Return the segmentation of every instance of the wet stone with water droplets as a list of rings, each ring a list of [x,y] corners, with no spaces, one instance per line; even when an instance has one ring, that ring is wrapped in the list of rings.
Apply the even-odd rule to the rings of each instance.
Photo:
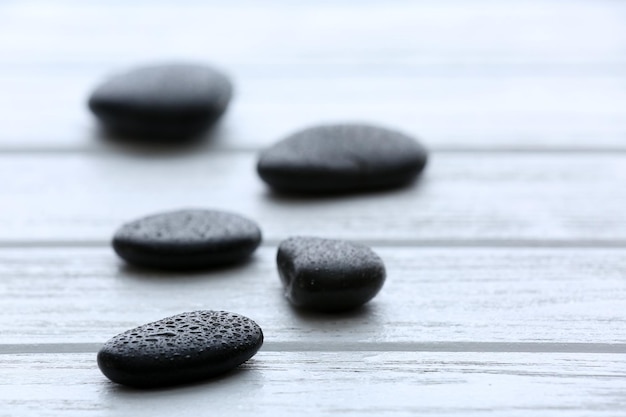
[[[276,191],[297,194],[327,194],[357,192],[403,186],[412,182],[424,168],[427,162],[427,151],[412,137],[390,129],[364,124],[338,124],[317,126],[303,130],[291,135],[262,152],[257,165],[257,170],[261,178]]]
[[[285,296],[294,306],[314,310],[332,312],[352,309],[360,306],[372,299],[382,288],[386,274],[384,264],[380,257],[369,248],[359,244],[339,240],[310,237],[294,237],[281,242],[277,255],[277,263],[279,274],[285,290]]]
[[[181,63],[154,65],[136,68],[111,77],[96,88],[89,98],[89,107],[107,130],[133,138],[173,142],[194,137],[217,121],[227,108],[232,96],[232,84],[225,75],[207,66]]]
[[[193,382],[221,374],[235,368],[255,355],[263,343],[263,334],[261,328],[251,319],[237,314],[220,311],[198,311],[180,314],[134,328],[116,336],[104,344],[97,356],[98,365],[103,374],[116,383],[137,387],[154,387]]]
[[[233,213],[211,210],[192,210],[188,209],[157,214],[139,219],[124,225],[115,233],[112,244],[117,254],[131,264],[147,267],[176,270],[197,269],[232,263],[244,260],[254,252],[261,242],[261,232],[257,224],[253,221]]]

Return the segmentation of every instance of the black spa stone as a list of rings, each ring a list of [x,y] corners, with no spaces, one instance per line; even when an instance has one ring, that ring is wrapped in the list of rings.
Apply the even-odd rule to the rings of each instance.
[[[178,141],[196,136],[209,127],[225,112],[232,95],[232,84],[225,75],[209,67],[190,64],[165,64],[138,68],[116,75],[105,81],[94,90],[89,99],[88,104],[91,110],[107,130],[127,137],[163,141]]]
[[[115,232],[112,244],[115,251],[119,256],[131,264],[146,267],[181,270],[206,268],[219,265],[234,263],[248,258],[256,249],[261,241],[261,231],[255,222],[236,214],[226,212],[210,210],[187,209],[148,216],[125,224]]]
[[[260,177],[276,191],[287,193],[309,194],[353,192],[396,187],[411,183],[425,167],[427,160],[427,151],[414,138],[393,130],[364,124],[339,124],[318,126],[303,130],[289,136],[261,153],[257,167]]]
[[[379,256],[366,246],[345,241],[310,237],[294,237],[281,242],[277,255],[278,270],[284,289],[286,297],[294,306],[313,310],[329,312],[347,310],[359,307],[373,298],[382,288],[386,274],[383,262]]]
[[[224,373],[238,366],[254,356],[263,343],[263,334],[261,328],[251,319],[237,314],[220,311],[194,311],[173,316],[129,330],[114,337],[105,343],[97,355],[98,366],[104,375],[114,382],[130,386],[147,388],[193,382]]]

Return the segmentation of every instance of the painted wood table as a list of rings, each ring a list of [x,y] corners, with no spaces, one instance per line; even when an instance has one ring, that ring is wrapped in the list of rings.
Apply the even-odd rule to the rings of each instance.
[[[331,1],[252,0],[102,2],[6,0],[0,7],[0,416],[394,415],[613,416],[626,415],[626,2],[614,0],[478,1]],[[335,198],[305,199],[283,197],[270,193],[254,172],[258,151],[296,129],[321,122],[369,121],[418,135],[433,153],[421,181],[405,189]],[[236,86],[236,100],[218,127],[199,145],[173,152],[113,142],[102,136],[85,105],[90,89],[110,73],[139,64],[174,60],[209,62],[229,72]],[[111,383],[98,371],[94,355],[104,341],[123,330],[167,316],[196,309],[221,309],[248,315],[263,327],[267,341],[258,355],[234,372],[205,383],[153,391],[130,390]],[[121,223],[146,214],[183,207],[219,208],[239,212],[261,223],[265,243],[250,262],[233,268],[189,274],[153,272],[126,267],[110,249],[111,234]],[[345,238],[371,245],[386,262],[389,277],[381,294],[364,309],[336,316],[297,312],[283,298],[275,264],[276,245],[291,234]]]

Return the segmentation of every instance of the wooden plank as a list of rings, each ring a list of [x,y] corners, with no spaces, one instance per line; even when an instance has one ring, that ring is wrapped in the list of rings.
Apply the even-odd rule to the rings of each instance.
[[[343,121],[364,121],[393,127],[418,136],[431,147],[438,150],[465,149],[596,150],[626,149],[626,117],[621,109],[626,108],[626,89],[623,76],[581,76],[557,77],[549,74],[542,76],[492,76],[488,73],[468,77],[432,76],[379,77],[363,76],[358,70],[349,76],[306,77],[295,71],[288,77],[277,78],[238,74],[239,68],[233,67],[237,93],[231,108],[215,131],[210,134],[198,151],[260,149],[303,127],[320,123]],[[29,71],[4,70],[0,74],[0,112],[5,115],[0,121],[0,150],[72,150],[115,151],[113,144],[101,139],[96,122],[86,108],[87,96],[98,82],[114,69],[59,71],[47,74],[38,69]]]
[[[291,63],[312,63],[311,71],[331,66],[411,71],[414,64],[432,66],[447,71],[474,65],[554,63],[564,68],[574,65],[623,65],[626,33],[623,29],[624,4],[616,1],[526,1],[514,2],[474,1],[469,8],[461,1],[400,1],[357,3],[344,0],[336,2],[296,3],[282,0],[266,2],[262,5],[247,1],[181,2],[180,8],[158,2],[131,4],[124,2],[107,3],[60,1],[51,4],[35,1],[9,2],[2,5],[1,22],[4,36],[0,37],[0,62],[21,65],[52,65],[119,64],[170,57],[180,57],[223,62],[228,65],[260,63],[271,71]]]
[[[432,342],[443,343],[439,348],[452,350],[503,349],[498,343],[536,343],[540,345],[511,346],[522,351],[553,349],[541,343],[626,343],[624,300],[626,296],[626,249],[429,249],[395,247],[376,249],[386,263],[388,276],[382,292],[364,309],[341,315],[321,315],[295,311],[283,297],[275,263],[275,248],[261,248],[250,263],[235,268],[199,273],[159,273],[126,267],[109,248],[75,249],[0,249],[0,326],[3,344],[101,343],[118,333],[141,324],[190,310],[211,309],[239,312],[256,320],[264,330],[267,343],[277,346],[340,348],[350,345],[393,349],[417,343],[422,348]],[[597,346],[589,351],[614,351],[605,346]],[[8,351],[19,351],[18,345]]]
[[[0,415],[75,416],[116,416],[122,414],[140,416],[195,416],[208,412],[232,416],[266,416],[309,415],[322,416],[378,414],[399,416],[430,415],[451,415],[478,416],[491,415],[526,416],[530,413],[545,416],[612,416],[621,414],[626,404],[623,394],[626,378],[625,355],[458,353],[307,352],[303,353],[262,352],[235,372],[208,382],[182,387],[149,391],[125,389],[107,381],[98,371],[93,354],[1,355],[0,401],[3,405]]]
[[[6,36],[0,36],[0,62],[5,61],[0,79],[0,109],[5,115],[0,122],[0,150],[101,149],[84,103],[89,90],[108,72],[148,60],[180,59],[218,62],[233,73],[238,89],[237,101],[207,147],[257,149],[305,125],[334,120],[366,120],[397,127],[422,136],[436,149],[555,149],[625,149],[626,119],[620,111],[626,104],[623,76],[626,36],[621,19],[626,5],[612,1],[541,2],[529,1],[503,4],[487,1],[476,1],[470,9],[457,1],[389,2],[364,6],[346,1],[309,5],[277,1],[259,6],[249,2],[191,2],[184,7],[172,8],[162,4],[146,4],[57,2],[52,7],[35,1],[0,4],[0,22]]]
[[[195,154],[191,153],[121,153],[113,155],[55,154],[0,156],[0,199],[0,242],[27,244],[86,242],[106,243],[123,222],[155,212],[186,207],[204,207],[236,211],[259,221],[267,241],[274,242],[295,234],[305,234],[383,242],[406,242],[422,244],[571,244],[622,244],[626,238],[626,217],[623,185],[626,178],[626,155],[601,154],[587,155],[557,154],[501,154],[495,159],[492,154],[434,154],[422,180],[414,186],[394,191],[330,198],[289,198],[271,194],[255,173],[255,155],[246,153]]]

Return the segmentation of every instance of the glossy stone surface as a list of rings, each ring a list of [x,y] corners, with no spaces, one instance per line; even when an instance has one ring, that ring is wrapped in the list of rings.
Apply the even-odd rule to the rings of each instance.
[[[306,129],[289,136],[261,153],[257,167],[258,174],[266,183],[279,192],[308,194],[353,192],[402,186],[411,183],[424,168],[427,161],[427,152],[415,139],[402,133],[384,128],[361,124],[340,124],[336,125],[324,125]]]
[[[121,258],[134,265],[146,267],[181,270],[206,268],[241,261],[247,258],[254,252],[261,242],[261,232],[257,224],[251,220],[233,213],[210,210],[187,209],[148,216],[125,224],[115,233],[112,244],[115,251]]]
[[[231,99],[232,93],[232,84],[225,75],[209,67],[190,64],[165,64],[136,68],[114,76],[105,81],[94,90],[88,101],[89,107],[105,128],[114,133],[136,138],[164,141],[177,141],[198,135],[213,124],[225,111]]]
[[[154,387],[193,382],[221,374],[238,366],[254,356],[263,343],[263,334],[261,328],[253,321],[246,317],[237,314],[220,311],[194,311],[173,316],[129,330],[114,337],[105,343],[97,355],[98,366],[104,375],[114,382],[135,387]]]
[[[366,246],[345,241],[310,237],[294,237],[281,242],[277,255],[277,263],[279,274],[285,290],[285,296],[294,306],[313,310],[333,312],[352,309],[360,306],[372,299],[382,288],[386,275],[384,264],[380,257]]]

